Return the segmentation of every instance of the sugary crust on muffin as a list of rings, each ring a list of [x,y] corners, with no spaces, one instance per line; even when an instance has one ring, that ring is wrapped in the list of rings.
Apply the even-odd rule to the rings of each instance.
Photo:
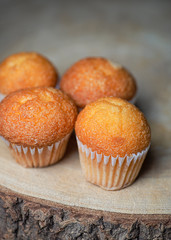
[[[3,61],[1,62],[0,67],[0,92],[3,94],[8,94],[13,91],[30,87],[53,87],[57,84],[58,74],[56,70],[49,60],[47,59],[43,56],[37,53],[33,52],[22,52],[20,53],[14,54],[8,57]]]
[[[134,79],[132,75],[123,67],[117,64],[111,62],[104,58],[97,58],[86,58],[81,60],[77,62],[69,68],[63,76],[61,80],[60,85],[61,89],[71,97],[79,107],[83,107],[87,104],[96,100],[103,97],[110,97],[108,96],[119,97],[127,100],[131,100],[134,96],[136,92],[136,84]]]
[[[64,137],[71,132],[74,127],[75,122],[77,115],[77,110],[75,105],[71,99],[59,90],[52,88],[47,88],[43,87],[41,88],[34,88],[22,90],[17,91],[10,94],[0,103],[0,134],[6,139],[12,143],[20,144],[28,146],[40,146],[49,145],[60,140]]]
[[[76,134],[78,138],[82,143],[87,145],[87,147],[92,149],[92,151],[97,151],[98,153],[102,153],[107,156],[112,156],[116,157],[118,155],[122,157],[140,152],[149,146],[151,137],[150,128],[142,112],[141,112],[133,105],[124,100],[117,98],[110,97],[112,98],[103,98],[96,101],[88,105],[82,110],[78,116],[76,123]]]

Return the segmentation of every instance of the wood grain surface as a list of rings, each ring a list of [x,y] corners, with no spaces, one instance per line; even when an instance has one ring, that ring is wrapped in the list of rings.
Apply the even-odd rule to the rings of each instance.
[[[0,237],[7,240],[12,239],[43,239],[60,240],[67,239],[88,240],[92,239],[119,240],[128,240],[138,239],[142,240],[163,239],[171,239],[171,220],[170,215],[166,214],[147,214],[125,214],[94,210],[85,208],[73,207],[53,202],[31,197],[17,193],[1,186],[0,189]]]
[[[171,194],[170,183],[171,179],[169,165],[170,167],[170,158],[167,157],[167,151],[161,160],[161,155],[155,157],[155,162],[152,161],[153,149],[152,147],[145,163],[139,177],[131,186],[119,191],[106,191],[85,181],[81,170],[75,138],[74,134],[73,134],[65,157],[58,163],[50,167],[35,169],[26,169],[16,163],[8,150],[8,148],[1,140],[0,145],[0,150],[1,154],[0,159],[0,181],[2,186],[12,189],[16,192],[42,199],[48,200],[67,205],[94,209],[112,212],[135,214],[171,214]]]

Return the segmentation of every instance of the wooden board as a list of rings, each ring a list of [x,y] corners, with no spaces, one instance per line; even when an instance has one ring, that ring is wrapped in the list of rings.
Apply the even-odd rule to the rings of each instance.
[[[132,186],[116,192],[109,192],[104,190],[85,181],[82,175],[79,163],[77,148],[74,133],[70,140],[66,155],[63,160],[51,167],[39,169],[25,169],[17,164],[10,154],[6,145],[1,140],[0,145],[0,215],[0,236],[4,239],[78,239],[90,240],[88,239],[170,239],[171,235],[171,218],[170,165],[169,151],[160,152],[161,150],[151,148],[138,179]]]
[[[129,214],[111,213],[104,211],[99,211],[85,208],[73,207],[39,199],[16,193],[6,188],[0,187],[0,237],[7,240],[12,239],[50,239],[54,240],[59,239],[59,240],[68,239],[88,240],[93,239],[103,239],[107,240],[114,239],[118,240],[123,239],[171,239],[171,219],[170,215]]]
[[[135,214],[171,214],[171,173],[170,169],[171,165],[169,154],[165,151],[161,161],[161,153],[160,153],[152,147],[145,162],[141,172],[137,180],[131,186],[119,191],[106,191],[85,181],[81,171],[76,143],[74,133],[69,142],[69,146],[65,157],[58,163],[52,166],[46,168],[32,169],[26,169],[16,163],[8,150],[8,148],[1,140],[0,145],[0,181],[1,185],[19,193],[38,198],[53,201],[57,203],[68,205],[112,212]]]

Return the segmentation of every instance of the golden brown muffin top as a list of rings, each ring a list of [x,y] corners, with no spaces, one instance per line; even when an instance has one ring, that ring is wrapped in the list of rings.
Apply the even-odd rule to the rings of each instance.
[[[82,143],[87,145],[87,147],[92,149],[92,151],[97,151],[98,153],[102,153],[107,156],[110,155],[114,157],[118,155],[122,157],[140,152],[149,146],[151,136],[150,132],[150,128],[142,112],[141,112],[133,105],[124,100],[117,98],[109,97],[107,98],[102,98],[88,105],[82,110],[78,116],[76,123],[76,134],[78,138]]]
[[[17,91],[10,94],[1,101],[0,106],[0,134],[6,139],[12,143],[25,145],[32,146],[40,146],[49,145],[60,140],[64,137],[71,132],[74,127],[75,122],[77,115],[77,110],[75,105],[71,99],[59,90],[52,88],[48,88],[42,87],[40,88],[33,88],[22,90]]]
[[[8,94],[11,92],[21,89],[32,87],[43,87],[41,86],[50,87],[55,87],[55,86],[57,82],[58,76],[57,72],[54,67],[48,59],[37,53],[33,52],[23,52],[15,54],[14,54],[8,57],[3,61],[1,62],[0,67],[0,93],[4,94]]]
[[[114,97],[119,97],[127,100],[131,100],[135,96],[136,90],[136,85],[135,81],[133,77],[126,69],[121,66],[116,64],[112,64],[111,62],[104,58],[98,57],[92,58],[86,58],[81,60],[77,62],[69,68],[63,76],[61,80],[60,85],[61,89],[72,98],[75,102],[77,106],[82,107],[100,98],[105,97],[113,96]]]

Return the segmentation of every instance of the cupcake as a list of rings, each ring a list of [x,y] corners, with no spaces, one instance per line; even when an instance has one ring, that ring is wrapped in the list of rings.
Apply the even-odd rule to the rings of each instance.
[[[37,53],[33,52],[23,52],[21,53],[13,54],[0,63],[0,97],[2,100],[5,96],[11,92],[21,89],[32,87],[55,87],[57,82],[58,76],[58,74],[54,67],[50,62],[50,61],[41,55]]]
[[[117,64],[115,64],[104,58],[97,57],[91,58],[86,58],[79,61],[69,68],[63,76],[60,83],[60,88],[75,101],[76,105],[80,108],[84,107],[88,104],[100,98],[105,97],[118,97],[132,102],[135,100],[136,92],[136,84],[135,80],[131,74],[123,67]]]
[[[143,114],[132,104],[122,99],[118,98],[109,97],[107,98],[102,98],[86,106],[79,114],[77,119],[75,128],[77,139],[81,165],[83,173],[88,181],[101,187],[107,190],[115,190],[123,188],[131,184],[136,178],[140,170],[149,148],[151,135],[150,134],[150,128]]]
[[[5,140],[9,146],[16,161],[24,167],[43,167],[51,165],[59,161],[64,155],[69,138],[70,135],[73,130],[77,114],[77,110],[75,105],[71,99],[59,90],[52,88],[39,87],[41,88],[32,88],[23,90],[19,90],[10,94],[4,98],[0,104],[0,134]]]

